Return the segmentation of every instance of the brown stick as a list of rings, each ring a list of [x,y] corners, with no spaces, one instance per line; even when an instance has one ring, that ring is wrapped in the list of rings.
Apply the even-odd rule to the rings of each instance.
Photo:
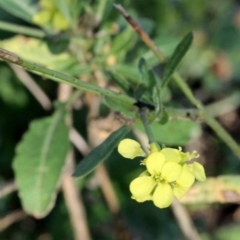
[[[194,225],[193,224],[192,220],[189,215],[185,207],[176,199],[175,198],[172,204],[172,209],[176,219],[179,225],[187,240],[201,240],[201,238]]]
[[[80,194],[78,193],[79,191],[77,187],[74,179],[71,175],[74,170],[73,158],[73,154],[70,154],[70,155],[67,161],[66,170],[62,184],[62,188],[66,204],[70,217],[70,218],[74,232],[74,239],[77,240],[89,240],[91,239],[89,231],[87,224],[86,215],[84,207]]]
[[[123,16],[134,29],[144,42],[163,62],[165,59],[164,55],[161,52],[152,40],[145,32],[141,27],[126,11],[120,4],[113,4],[114,6]]]
[[[81,198],[79,193],[78,195],[78,189],[74,180],[71,175],[74,170],[73,153],[72,151],[71,151],[66,161],[66,170],[64,174],[63,175],[62,188],[65,200],[66,206],[67,207],[73,229],[74,235],[74,239],[77,240],[90,240],[91,238],[89,230],[87,225],[87,221],[84,206]],[[65,102],[69,97],[71,93],[72,88],[68,85],[64,84],[60,84],[59,86],[58,93],[58,97],[59,101]]]
[[[11,181],[1,186],[0,187],[0,198],[1,198],[17,190],[17,186],[15,182],[13,181]]]
[[[11,213],[0,219],[0,231],[2,231],[14,223],[23,219],[28,215],[23,211],[21,210],[16,210],[18,211],[15,211]]]

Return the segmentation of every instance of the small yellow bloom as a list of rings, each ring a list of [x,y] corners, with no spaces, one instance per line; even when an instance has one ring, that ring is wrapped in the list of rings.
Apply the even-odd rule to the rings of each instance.
[[[69,28],[69,24],[65,18],[59,10],[53,0],[41,0],[40,2],[41,10],[33,16],[32,20],[34,23],[44,27],[48,26],[55,29],[60,30],[66,30]]]
[[[165,148],[159,151],[158,145],[154,143],[150,144],[150,154],[146,156],[139,143],[130,139],[124,139],[119,143],[118,148],[119,153],[124,157],[132,159],[138,156],[144,156],[146,157],[142,163],[147,169],[130,183],[130,190],[132,194],[132,199],[141,202],[152,200],[155,206],[162,208],[168,207],[172,202],[175,195],[178,199],[182,198],[193,184],[195,180],[195,178],[200,181],[204,181],[206,177],[203,166],[196,162],[188,164],[190,160],[199,156],[195,150],[191,153],[187,152],[186,153],[182,152],[181,148],[177,149],[171,148]]]
[[[143,156],[147,155],[145,153],[138,142],[134,140],[130,139],[125,139],[121,141],[118,146],[118,151],[123,157],[127,158],[132,159],[139,156]]]
[[[167,207],[172,203],[174,193],[171,184],[177,180],[181,174],[182,168],[177,162],[166,161],[165,156],[160,152],[154,152],[149,155],[145,161],[146,165],[147,171],[149,175],[145,172],[140,176],[132,181],[130,185],[130,190],[132,194],[132,198],[139,202],[142,202],[148,200],[152,200],[157,207],[162,208]]]

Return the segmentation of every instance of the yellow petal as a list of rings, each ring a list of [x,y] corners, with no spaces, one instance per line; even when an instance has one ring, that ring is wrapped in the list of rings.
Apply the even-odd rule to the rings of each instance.
[[[164,154],[164,155],[167,161],[173,161],[178,163],[181,159],[181,157],[179,151],[179,150],[171,148],[165,148],[160,151]]]
[[[127,158],[132,159],[139,156],[145,156],[145,152],[142,149],[140,145],[137,141],[130,139],[125,139],[121,141],[118,146],[118,151],[123,157]]]
[[[196,162],[195,161],[192,165],[191,163],[192,167],[192,171],[198,181],[205,181],[206,179],[205,171],[203,167],[200,163]]]
[[[67,21],[64,17],[60,12],[55,12],[54,16],[53,17],[52,22],[53,28],[60,30],[67,30],[69,26],[68,22]]]
[[[184,164],[182,168],[182,170],[181,174],[177,180],[176,183],[180,185],[188,188],[192,186],[195,180],[195,176],[194,175],[189,169],[188,165],[186,164]]]
[[[32,21],[36,24],[41,25],[45,25],[49,23],[50,23],[52,16],[52,12],[47,10],[43,10],[37,13],[33,16]]]
[[[180,185],[176,185],[173,190],[174,195],[179,199],[180,199],[186,194],[190,187],[185,187]]]
[[[149,173],[155,175],[159,175],[161,173],[162,169],[163,166],[166,161],[164,155],[160,152],[153,152],[155,153],[151,153],[146,160],[146,166]]]
[[[150,153],[157,152],[159,152],[160,147],[159,147],[157,143],[151,143],[150,146],[149,151],[150,149]]]
[[[187,164],[186,163],[183,167],[183,168],[182,172],[180,176],[177,180],[173,190],[175,196],[179,199],[181,199],[186,193],[192,185],[194,183],[195,179],[194,175],[192,173],[189,169]]]
[[[146,170],[142,172],[138,177],[146,176],[150,176],[148,171]]]
[[[130,190],[132,194],[132,198],[137,199],[144,199],[148,197],[152,191],[154,187],[155,183],[154,179],[152,177],[148,176],[144,176],[134,179],[130,184]]]
[[[144,197],[139,197],[137,198],[133,196],[131,198],[137,201],[138,202],[142,202],[152,200],[152,196],[151,195],[147,195]]]
[[[172,203],[173,199],[173,191],[170,185],[166,183],[159,183],[153,194],[153,201],[155,205],[156,206],[160,208],[165,208],[169,206]]]
[[[173,162],[169,161],[171,162],[166,162],[163,167],[162,170],[162,172],[161,177],[168,182],[172,182],[177,180],[179,177],[182,171],[182,166],[175,162]]]

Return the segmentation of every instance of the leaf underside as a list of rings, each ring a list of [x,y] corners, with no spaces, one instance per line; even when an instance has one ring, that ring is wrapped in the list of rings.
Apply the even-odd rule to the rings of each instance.
[[[62,171],[69,148],[68,129],[65,123],[65,115],[62,110],[58,110],[50,117],[48,117],[38,120],[32,122],[28,131],[24,136],[22,140],[18,145],[16,151],[16,156],[13,162],[13,167],[19,191],[19,195],[24,209],[27,213],[31,214],[38,218],[44,217],[51,210],[54,205]]]

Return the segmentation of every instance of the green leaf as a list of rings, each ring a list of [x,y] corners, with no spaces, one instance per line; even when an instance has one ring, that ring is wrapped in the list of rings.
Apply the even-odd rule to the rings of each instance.
[[[179,42],[179,39],[176,39],[176,37],[172,38],[166,37],[168,38],[162,38],[162,37],[159,39],[154,39],[154,41],[156,45],[161,51],[165,57],[170,58]],[[137,60],[139,57],[143,57],[147,62],[150,69],[151,68],[157,65],[159,65],[159,60],[151,50],[147,50],[147,51],[143,49],[139,49],[135,59]]]
[[[126,78],[120,74],[115,72],[116,71],[110,71],[108,72],[113,80],[127,93],[128,93],[130,89],[130,85]]]
[[[160,120],[159,123],[163,125],[167,123],[169,120],[169,116],[166,110],[164,108],[162,111],[162,115]]]
[[[96,16],[95,16],[99,23],[103,24],[108,18],[110,13],[112,12],[112,6],[114,1],[112,0],[100,0],[102,1],[97,1],[96,4],[97,4],[96,11]]]
[[[164,71],[163,82],[162,87],[166,86],[169,82],[172,75],[176,69],[180,62],[187,52],[191,45],[193,40],[193,33],[191,32],[187,34],[178,45],[175,50],[166,67]]]
[[[141,83],[137,85],[135,89],[134,88],[133,96],[135,99],[140,100],[146,91],[147,89],[146,85],[143,83]]]
[[[135,110],[134,112],[134,108],[135,106],[127,104],[122,101],[118,99],[116,99],[110,98],[105,96],[104,98],[104,102],[110,109],[114,109],[114,111],[117,111],[121,113],[125,116],[129,118],[136,119],[137,115]]]
[[[118,64],[113,67],[108,69],[109,71],[113,71],[127,78],[132,82],[134,83],[138,83],[140,82],[139,79],[139,74],[137,68],[133,65],[122,64]]]
[[[122,32],[115,37],[113,41],[111,46],[110,53],[113,54],[122,53],[122,52],[126,53],[127,50],[130,49],[134,42],[133,39],[135,35],[134,32],[130,26],[127,26]]]
[[[140,58],[138,65],[138,68],[140,73],[140,77],[141,83],[145,84],[147,87],[149,91],[149,93],[152,93],[153,89],[153,88],[157,82],[157,81],[152,70],[148,70],[148,67],[146,62],[144,58]]]
[[[67,49],[69,45],[70,41],[70,39],[62,39],[58,37],[60,36],[51,36],[51,37],[47,39],[47,43],[48,49],[49,49],[51,53],[55,54],[59,54],[64,53]]]
[[[82,177],[94,170],[99,164],[108,158],[108,157],[116,147],[121,139],[128,133],[129,129],[128,127],[124,126],[119,129],[111,134],[104,142],[94,149],[78,164],[76,169],[73,175],[75,177]]]
[[[190,140],[194,139],[200,136],[201,132],[201,128],[199,124],[195,122],[184,120],[176,120],[172,121],[168,121],[166,124],[162,125],[156,122],[151,125],[152,130],[154,134],[155,139],[159,142],[166,145],[176,145],[178,146],[187,144]],[[140,122],[135,125],[141,130],[144,131],[144,129]]]
[[[30,62],[34,62],[41,65],[48,67],[48,68],[62,72],[65,72],[70,74],[82,74],[82,68],[86,68],[90,69],[92,67],[88,65],[84,67],[84,65],[79,66],[79,62],[72,56],[66,52],[57,55],[50,53],[45,40],[44,43],[41,39],[29,38],[28,40],[28,44],[26,44],[26,39],[19,35],[6,40],[0,41],[0,47],[2,48],[11,49],[11,51],[18,55],[25,60]],[[70,71],[74,69],[73,73]],[[21,48],[18,47],[21,46]]]
[[[160,89],[160,79],[158,79],[154,72],[152,70],[148,70],[148,71],[147,75],[148,73],[149,88],[151,92],[152,93],[155,86],[158,86]]]
[[[140,58],[139,62],[138,63],[138,67],[140,74],[142,83],[143,82],[147,80],[147,74],[148,70],[146,62],[144,58]]]
[[[63,168],[69,148],[68,129],[65,123],[65,115],[63,109],[58,109],[51,117],[47,117],[39,120],[36,120],[31,123],[30,128],[18,145],[16,151],[16,155],[13,162],[13,167],[19,191],[19,195],[24,209],[27,213],[31,214],[38,218],[45,217],[54,205],[59,184]]]
[[[0,0],[0,7],[1,7],[5,10],[13,15],[25,20],[29,22],[32,22],[32,18],[34,14],[35,15],[37,11],[37,6],[33,4],[33,1],[31,0]]]

